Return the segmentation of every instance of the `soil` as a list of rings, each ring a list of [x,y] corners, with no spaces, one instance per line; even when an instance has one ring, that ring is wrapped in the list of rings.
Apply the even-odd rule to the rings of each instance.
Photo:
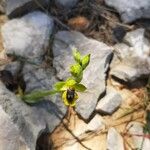
[[[135,28],[133,27],[135,26],[131,25],[123,24],[120,19],[118,14],[114,9],[110,8],[109,8],[104,4],[104,0],[92,0],[94,1],[87,0],[80,0],[79,4],[74,8],[70,11],[58,8],[54,5],[51,9],[50,7],[50,14],[51,14],[59,19],[64,25],[65,26],[59,26],[59,30],[63,29],[61,30],[67,29],[79,31],[83,33],[85,35],[89,37],[103,42],[109,45],[113,45],[116,41],[114,39],[113,33],[113,29],[117,27],[123,27],[125,31],[129,31]]]

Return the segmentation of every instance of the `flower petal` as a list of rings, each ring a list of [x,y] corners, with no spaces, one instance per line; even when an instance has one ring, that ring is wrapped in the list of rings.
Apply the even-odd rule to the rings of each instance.
[[[69,104],[67,98],[66,100],[67,91],[64,91],[62,95],[62,98],[65,105],[68,106]]]

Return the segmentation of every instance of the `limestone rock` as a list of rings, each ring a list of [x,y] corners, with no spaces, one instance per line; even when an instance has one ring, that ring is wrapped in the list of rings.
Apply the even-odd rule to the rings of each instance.
[[[150,0],[142,0],[144,1],[138,0],[130,0],[132,1],[124,0],[105,0],[106,5],[107,5],[114,8],[118,11],[121,16],[121,18],[125,23],[129,23],[141,18],[150,18]]]
[[[122,97],[121,96],[118,92],[111,88],[108,88],[106,91],[106,95],[101,99],[100,100],[97,105],[96,110],[101,113],[103,114],[107,114],[111,115],[120,105],[122,101]]]
[[[89,54],[91,54],[91,60],[89,65],[84,72],[82,83],[87,87],[87,91],[82,93],[79,93],[79,99],[77,103],[76,109],[77,113],[81,115],[84,119],[88,119],[94,110],[95,108],[100,95],[105,91],[105,80],[106,72],[109,66],[110,61],[112,57],[112,49],[103,43],[95,40],[89,39],[82,34],[78,32],[72,31],[71,32],[65,31],[61,31],[63,32],[58,32],[55,36],[53,48],[53,54],[54,56],[53,65],[56,69],[57,73],[57,77],[62,80],[64,80],[68,77],[70,76],[68,70],[69,72],[69,69],[70,65],[74,63],[72,53],[72,48],[75,47],[80,51],[82,55]]]
[[[140,78],[144,78],[149,76],[150,72],[150,56],[149,58],[150,50],[150,44],[148,40],[144,37],[144,29],[141,28],[134,31],[127,33],[124,39],[124,42],[126,43],[117,44],[114,46],[115,52],[115,56],[112,62],[111,66],[111,70],[110,74],[115,77],[120,79],[126,82],[130,82],[130,83]]]
[[[124,146],[122,137],[121,136],[115,129],[116,128],[111,127],[108,131],[107,140],[107,150],[124,150]]]
[[[19,133],[19,131],[15,125],[12,121],[7,113],[6,114],[4,110],[3,110],[1,106],[0,107],[0,119],[1,117],[0,124],[0,149],[3,150],[29,150],[29,149],[25,143],[22,139]]]
[[[10,71],[14,77],[15,76],[20,72],[18,71],[20,71],[22,66],[21,66],[20,62],[16,61],[15,61],[13,62],[12,62],[6,65],[4,69],[5,70]]]
[[[15,125],[18,130],[20,135],[26,143],[29,148],[31,149],[35,149],[36,142],[37,138],[42,131],[45,130],[46,126],[45,122],[44,124],[44,119],[38,116],[38,110],[31,109],[31,107],[28,107],[24,102],[17,98],[14,94],[9,92],[1,83],[0,85],[0,104],[3,109]]]
[[[61,98],[58,96],[44,98],[43,101],[33,105],[28,105],[20,99],[16,97],[13,93],[9,92],[1,82],[0,87],[0,104],[3,109],[10,118],[12,123],[16,126],[17,130],[18,130],[19,134],[28,147],[32,150],[35,149],[37,138],[44,132],[52,132],[61,121],[64,116],[66,112],[66,109],[62,103]],[[53,81],[51,78],[51,82],[49,81],[51,77],[48,78],[48,76],[45,80],[41,78],[47,76],[45,75],[42,76],[39,72],[41,72],[42,71],[37,69],[37,70],[32,68],[32,71],[28,69],[24,75],[25,80],[27,84],[27,90],[29,90],[29,88],[31,93],[31,86],[32,88],[33,86],[35,90],[37,88],[42,90],[42,86],[45,87],[47,88],[50,83],[49,88],[51,88],[52,82]],[[38,82],[39,80],[39,85],[37,86],[41,86],[35,88],[34,83],[35,82],[30,82],[30,86],[28,81],[32,81],[33,78],[33,81]],[[34,76],[35,71],[36,75]],[[45,84],[44,86],[41,83]],[[29,75],[34,75],[32,76]]]
[[[45,69],[38,66],[36,66],[29,64],[25,64],[24,68],[23,69],[23,74],[22,72],[26,85],[26,91],[27,93],[32,91],[34,90],[47,89],[51,89],[54,82],[55,83],[57,81],[54,75],[53,70],[54,69]]]
[[[38,8],[44,7],[48,6],[49,2],[48,0],[6,0],[6,14],[11,18],[12,18],[16,17],[21,16],[30,12]]]
[[[57,82],[58,80],[56,79],[54,75],[54,71],[51,69],[45,69],[34,66],[29,65],[31,64],[26,64],[24,67],[23,71],[22,75],[23,73],[24,80],[26,84],[26,93],[29,93],[36,90],[52,90],[52,88],[53,84]],[[37,106],[43,112],[48,124],[49,125],[47,125],[51,132],[54,128],[55,128],[58,123],[59,125],[59,123],[66,113],[67,109],[63,103],[61,97],[61,95],[51,95],[53,96],[46,97],[44,102],[42,103],[37,104]],[[50,121],[53,120],[53,122]],[[46,110],[43,110],[44,109]]]
[[[53,26],[53,21],[50,17],[43,13],[39,11],[35,11],[37,12],[33,12],[19,19],[14,19],[7,22],[2,28],[2,33],[4,41],[4,46],[7,54],[11,55],[15,55],[18,56],[18,59],[23,59],[27,61],[31,61],[32,63],[37,62],[41,62],[44,55],[48,47],[49,37],[52,32]]]

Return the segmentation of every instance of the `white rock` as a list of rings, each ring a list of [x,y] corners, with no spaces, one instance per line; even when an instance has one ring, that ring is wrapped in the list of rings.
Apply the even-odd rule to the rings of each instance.
[[[150,72],[150,56],[149,58],[150,52],[150,44],[148,40],[144,37],[144,29],[141,28],[134,31],[127,33],[127,34],[124,39],[125,43],[117,44],[114,46],[115,52],[115,56],[113,60],[111,65],[111,69],[110,73],[111,75],[116,77],[127,82],[132,82],[138,79],[139,78],[144,78],[149,76]]]
[[[148,40],[144,37],[144,32],[146,31],[142,28],[140,28],[134,31],[132,31],[126,34],[125,38],[124,36],[124,41],[125,41],[129,44],[131,53],[132,56],[144,57],[143,58],[148,56],[150,53],[150,44]]]
[[[129,0],[131,1],[125,0],[105,0],[106,5],[111,6],[109,7],[114,7],[119,13],[121,15],[121,19],[125,22],[127,23],[135,21],[136,19],[145,18],[150,18],[150,0]]]
[[[149,150],[150,148],[150,139],[148,138],[144,138],[144,140],[142,135],[144,135],[143,130],[143,125],[141,123],[137,122],[132,122],[128,124],[127,129],[129,129],[129,133],[132,135],[133,141],[135,143],[133,143],[135,147],[133,148],[138,149],[142,148],[142,150]],[[142,136],[137,136],[137,135],[141,135]]]
[[[4,41],[4,47],[6,51],[7,54],[13,54],[29,59],[33,62],[36,61],[41,61],[48,47],[49,39],[51,32],[52,34],[53,25],[53,21],[50,17],[43,13],[39,11],[35,11],[37,12],[33,12],[19,19],[14,19],[9,21],[5,24],[3,25],[2,30],[2,34]]]
[[[97,114],[89,123],[88,122],[87,129],[85,130],[89,131],[93,131],[94,132],[105,129],[105,123],[103,119],[100,115]]]
[[[117,65],[113,70],[112,68],[111,75],[115,76],[120,79],[126,81],[124,82],[128,82],[129,78],[131,82],[132,81],[133,81],[137,79],[137,73],[137,69],[135,68],[133,68],[129,66],[122,64]],[[139,78],[141,75],[138,76]]]
[[[111,88],[108,88],[106,91],[106,95],[101,99],[100,100],[97,105],[96,110],[97,111],[104,114],[108,114],[111,115],[120,105],[122,101],[122,97],[121,96],[118,92]]]
[[[116,129],[111,127],[108,131],[107,140],[107,150],[124,150],[124,146],[122,137],[121,136],[116,130]]]

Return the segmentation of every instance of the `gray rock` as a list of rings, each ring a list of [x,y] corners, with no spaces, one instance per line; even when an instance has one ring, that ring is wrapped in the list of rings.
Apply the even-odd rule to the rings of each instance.
[[[0,104],[5,112],[7,113],[11,120],[15,125],[19,133],[19,134],[26,144],[31,150],[35,149],[37,138],[44,132],[52,132],[61,121],[64,116],[66,112],[66,109],[59,95],[44,98],[43,101],[33,105],[28,105],[21,100],[17,98],[14,94],[8,91],[4,86],[4,85],[0,84]],[[45,71],[34,66],[30,65],[25,65],[23,72],[24,77],[27,87],[26,92],[31,92],[32,90],[41,89],[51,89],[51,87],[54,81],[53,77],[49,76],[51,74]]]
[[[12,121],[7,113],[6,114],[4,110],[3,110],[1,106],[0,107],[0,119],[1,117],[0,124],[0,147],[1,145],[0,149],[3,150],[29,150],[29,149],[25,143],[22,139],[19,133],[19,130],[18,129]]]
[[[107,114],[111,115],[120,105],[122,101],[122,97],[121,96],[118,92],[111,88],[108,88],[106,91],[106,95],[99,101],[96,107],[96,111],[101,112],[99,113]]]
[[[26,84],[26,93],[30,93],[31,91],[38,90],[51,90],[55,82],[56,83],[58,81],[54,75],[54,71],[51,67],[51,69],[44,69],[38,66],[33,66],[29,64],[28,64],[24,66],[22,75],[23,73],[24,80]],[[55,106],[53,106],[54,108],[48,111],[50,111],[50,113],[54,113],[51,111],[55,110],[57,114],[57,110],[59,107],[59,112],[61,112],[61,116],[60,118],[65,116],[66,110],[67,110],[62,101],[60,95],[55,95],[57,96],[52,96],[48,98],[46,98],[47,101],[47,99],[53,102],[50,102]]]
[[[106,72],[109,66],[110,61],[112,57],[112,52],[111,48],[104,44],[104,43],[94,40],[86,38],[84,35],[78,32],[74,32],[62,31],[63,32],[58,32],[55,36],[53,47],[53,54],[54,56],[53,65],[56,69],[57,73],[57,77],[64,80],[68,77],[70,76],[68,70],[69,72],[69,69],[70,65],[74,63],[72,53],[72,48],[75,47],[80,51],[82,55],[90,53],[91,55],[91,60],[89,65],[84,72],[82,83],[87,87],[87,91],[83,93],[79,93],[79,99],[77,103],[76,110],[84,119],[88,119],[94,110],[95,108],[100,95],[105,91],[105,80]]]
[[[20,74],[21,68],[22,67],[20,62],[16,61],[12,62],[11,63],[6,65],[4,69],[11,72],[13,76],[16,76],[19,72]]]
[[[131,66],[127,64],[121,63],[117,65],[117,66],[112,69],[111,74],[111,75],[120,79],[126,82],[134,83],[134,81],[137,81],[135,80],[142,78],[140,79],[148,77],[149,71],[149,66],[148,62],[144,62],[148,60],[143,60],[142,62],[141,60],[137,63],[142,63],[141,64],[133,66]],[[137,62],[137,59],[139,58],[135,58],[133,62],[133,64],[136,64]],[[130,60],[129,60],[130,63],[132,61]],[[128,59],[126,60],[128,61]]]
[[[138,0],[131,0],[130,2],[127,0],[105,0],[106,5],[107,5],[114,8],[118,11],[121,16],[121,18],[125,23],[129,23],[135,21],[136,19],[145,18],[150,18],[150,0],[142,0],[144,1]]]
[[[124,42],[126,43],[117,44],[114,46],[115,52],[115,56],[112,62],[111,66],[111,70],[110,74],[126,82],[132,82],[138,79],[139,78],[144,78],[149,76],[150,72],[150,56],[149,58],[150,52],[150,44],[146,38],[144,36],[144,29],[141,29],[141,28],[134,31],[127,33],[127,34],[124,39]]]
[[[93,131],[94,132],[105,129],[105,125],[106,127],[104,119],[99,115],[97,115],[99,114],[95,115],[93,119],[88,123],[87,128],[86,130],[89,131]]]
[[[57,81],[55,77],[54,78],[53,70],[51,69],[47,69],[47,70],[42,68],[39,66],[32,65],[30,64],[26,64],[23,69],[23,74],[22,72],[26,85],[26,91],[27,93],[33,91],[33,90],[48,89],[52,89],[52,85]]]
[[[36,140],[40,133],[41,132],[46,128],[46,125],[44,119],[38,116],[39,114],[38,110],[31,109],[31,107],[26,105],[24,102],[17,98],[14,94],[9,92],[1,83],[0,85],[0,104],[5,112],[6,112],[11,120],[19,131],[20,136],[24,139],[27,144],[31,149],[35,149]]]
[[[0,13],[5,13],[6,4],[6,0],[1,0],[0,3]]]
[[[141,135],[145,134],[143,132],[143,125],[141,123],[137,122],[132,122],[128,124],[127,129],[129,129],[128,132],[129,130],[129,134],[133,135],[132,136],[134,147],[134,149],[148,150],[150,147],[150,139],[148,138],[144,138],[144,140],[142,136],[138,136],[136,135]]]
[[[50,17],[43,13],[39,11],[37,11],[32,13],[31,13],[19,19],[14,19],[10,21],[7,22],[2,28],[2,34],[4,41],[4,46],[7,54],[12,55],[17,55],[18,57],[18,59],[22,59],[26,61],[31,61],[32,63],[37,62],[41,62],[44,55],[48,47],[49,39],[51,32],[52,34],[53,25],[53,21]]]
[[[11,18],[12,18],[16,17],[21,16],[30,12],[38,8],[42,8],[45,7],[45,8],[47,7],[48,9],[49,1],[50,0],[6,0],[6,14]]]
[[[79,0],[55,0],[56,5],[59,7],[59,6],[65,8],[71,8],[75,6],[76,6],[76,5]]]
[[[23,73],[24,80],[26,84],[26,93],[30,93],[31,91],[38,90],[52,90],[53,85],[58,81],[54,75],[54,71],[51,67],[51,69],[44,69],[38,66],[33,66],[29,64],[28,64],[24,66],[22,75]],[[57,113],[59,115],[60,119],[64,116],[67,110],[67,109],[63,103],[61,98],[60,95],[58,95],[54,96],[48,97],[45,99],[51,101],[49,105],[51,106],[44,106],[43,104],[43,107],[47,108],[48,112],[54,114],[52,113]],[[47,104],[46,102],[45,105]],[[49,108],[52,107],[54,108]],[[48,119],[50,122],[49,118]],[[54,123],[55,125],[55,122]]]
[[[124,146],[122,137],[121,136],[115,129],[116,128],[111,127],[108,131],[107,140],[107,150],[124,150]]]

